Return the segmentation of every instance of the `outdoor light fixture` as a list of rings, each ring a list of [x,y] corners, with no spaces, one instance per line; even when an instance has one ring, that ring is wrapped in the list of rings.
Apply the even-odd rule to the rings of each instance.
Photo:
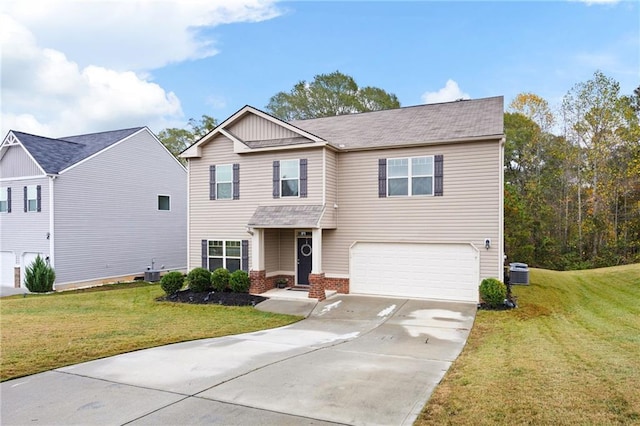
[[[486,238],[485,241],[485,247],[488,251],[490,249],[491,245],[491,240],[490,238]]]

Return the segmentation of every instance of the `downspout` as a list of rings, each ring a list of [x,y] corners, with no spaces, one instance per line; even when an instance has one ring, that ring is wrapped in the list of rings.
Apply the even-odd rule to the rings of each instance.
[[[187,201],[186,199],[187,205],[187,237],[186,235],[187,241],[187,255],[186,264],[187,272],[189,272],[190,263],[191,259],[190,255],[191,251],[191,224],[190,203],[191,199],[190,194],[190,182],[191,178],[190,167],[190,158],[187,158]]]
[[[497,276],[502,282],[504,279],[504,266],[505,258],[504,225],[504,147],[507,139],[504,136],[499,142],[499,157],[500,161],[499,168],[499,182],[500,186],[499,191],[499,244],[498,274]]]
[[[54,193],[54,183],[58,175],[49,175],[49,231],[48,235],[49,243],[49,263],[52,268],[55,268],[55,234],[54,229],[55,223],[54,216],[55,212]]]

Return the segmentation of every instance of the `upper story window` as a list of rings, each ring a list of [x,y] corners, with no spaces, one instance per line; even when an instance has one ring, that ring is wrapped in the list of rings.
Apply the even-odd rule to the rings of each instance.
[[[237,162],[236,164],[220,165],[210,165],[210,187],[209,194],[211,200],[220,199],[220,200],[227,199],[239,199],[239,184],[240,186],[239,174],[240,166]]]
[[[384,159],[379,159],[379,197],[410,196],[432,195],[439,196],[443,195],[443,155],[436,155],[434,156],[427,156]]]
[[[4,188],[0,188],[0,212],[10,213],[11,211],[11,188],[9,187],[2,187]]]
[[[41,212],[41,185],[31,185],[23,187],[24,199],[24,212]]]
[[[303,198],[307,197],[307,159],[295,159],[291,160],[273,161],[273,198],[288,197],[299,197]]]
[[[158,210],[163,211],[170,211],[170,196],[164,195],[158,195]]]

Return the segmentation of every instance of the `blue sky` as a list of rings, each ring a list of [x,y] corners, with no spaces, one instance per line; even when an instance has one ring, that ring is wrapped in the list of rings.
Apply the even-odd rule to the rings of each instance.
[[[222,120],[246,104],[263,109],[277,91],[288,91],[299,80],[312,80],[314,75],[338,70],[354,77],[360,86],[374,85],[396,94],[403,106],[432,102],[503,95],[507,104],[520,92],[533,92],[548,100],[556,108],[570,87],[590,78],[597,69],[619,82],[623,93],[631,93],[640,83],[640,11],[636,1],[583,1],[364,2],[273,2],[264,0],[102,1],[37,0],[17,2],[10,0],[0,6],[0,42],[2,46],[2,134],[12,129],[50,136],[55,136],[146,125],[156,132],[166,127],[184,127],[188,119],[206,114]]]

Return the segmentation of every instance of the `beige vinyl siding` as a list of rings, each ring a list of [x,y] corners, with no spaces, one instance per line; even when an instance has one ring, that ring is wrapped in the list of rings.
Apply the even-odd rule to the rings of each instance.
[[[279,253],[280,237],[278,229],[265,229],[264,232],[265,260],[265,266],[267,271],[275,271],[279,270]]]
[[[480,142],[411,148],[351,152],[339,154],[340,178],[338,184],[338,230],[324,232],[323,247],[323,270],[328,276],[349,274],[349,247],[356,241],[469,242],[480,248],[480,277],[500,277],[502,256],[500,203],[502,187],[499,176],[501,172],[499,140],[490,142]],[[378,159],[410,157],[444,154],[444,196],[394,197],[378,198]],[[490,250],[484,250],[484,238],[491,238],[493,244]]]
[[[1,161],[0,174],[0,178],[27,177],[44,175],[43,171],[40,168],[30,157],[21,145],[14,145],[9,147]]]
[[[264,140],[299,137],[300,135],[277,124],[253,114],[247,114],[244,118],[237,123],[229,127],[229,131],[242,140],[247,141]]]
[[[279,270],[284,271],[295,272],[295,267],[296,251],[295,230],[289,229],[280,229],[280,261]]]
[[[201,255],[200,240],[205,239],[248,239],[251,247],[251,237],[246,231],[246,226],[258,205],[322,204],[322,147],[285,151],[238,154],[233,152],[233,143],[222,134],[202,147],[202,157],[189,159],[190,214],[189,219],[190,269],[201,265]],[[307,198],[289,197],[274,199],[272,195],[273,160],[308,159],[308,194]],[[240,200],[209,200],[209,166],[214,165],[240,163]]]
[[[338,187],[338,154],[332,150],[324,148],[325,154],[325,208],[321,222],[321,227],[325,229],[334,229],[337,225],[337,210],[335,207],[338,201],[337,195]]]

